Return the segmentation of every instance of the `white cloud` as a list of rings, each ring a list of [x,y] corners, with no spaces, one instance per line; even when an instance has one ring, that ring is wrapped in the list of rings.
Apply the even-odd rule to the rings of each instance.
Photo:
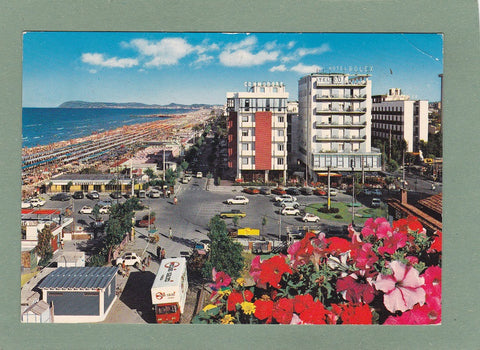
[[[282,72],[287,70],[286,66],[282,64],[282,65],[275,66],[269,69],[270,72],[280,71]]]
[[[320,47],[312,48],[299,48],[289,55],[282,57],[281,61],[283,62],[296,61],[302,58],[307,55],[318,55],[322,54],[331,50],[328,44],[326,42],[324,45],[323,43]],[[291,41],[289,44],[290,45]]]
[[[179,60],[191,53],[195,49],[187,41],[181,38],[165,38],[159,41],[150,41],[143,39],[135,39],[130,42],[130,46],[138,50],[142,55],[154,57],[144,65],[148,67],[153,66],[172,65],[178,64]]]
[[[254,50],[257,43],[257,38],[254,36],[249,36],[242,41],[235,43],[231,43],[227,44],[224,50],[220,53],[219,58],[220,61],[223,65],[231,67],[245,67],[264,64],[265,62],[277,60],[279,53],[278,51],[271,51],[266,48],[255,53]],[[273,43],[269,43],[265,47],[272,47]]]
[[[90,72],[88,73],[95,74],[97,73],[97,70],[95,69],[89,69],[88,71]]]
[[[113,57],[106,60],[103,54],[95,53],[84,53],[81,58],[82,62],[93,65],[111,68],[129,68],[138,65],[138,60],[130,58],[121,58]]]
[[[277,41],[272,41],[274,42],[267,42],[264,47],[265,47],[266,50],[273,50],[277,48]]]
[[[314,73],[321,70],[323,68],[317,65],[305,65],[301,63],[300,63],[295,66],[294,66],[289,70],[304,74]]]
[[[287,44],[287,48],[290,49],[291,49],[295,46],[296,42],[295,41],[291,41]]]
[[[214,58],[215,57],[204,54],[199,54],[197,60],[192,63],[191,65],[197,66],[201,66],[202,65],[207,64],[213,60]]]

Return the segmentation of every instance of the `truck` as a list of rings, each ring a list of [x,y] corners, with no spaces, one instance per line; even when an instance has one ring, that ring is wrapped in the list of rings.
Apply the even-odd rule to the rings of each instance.
[[[185,258],[182,257],[178,258],[170,258],[162,260],[151,289],[151,297],[157,323],[179,323],[185,306],[186,296],[188,289],[187,266]]]

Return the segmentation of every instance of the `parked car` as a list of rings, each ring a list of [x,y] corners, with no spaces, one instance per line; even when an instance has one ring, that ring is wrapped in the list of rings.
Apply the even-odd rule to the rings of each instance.
[[[149,219],[149,215],[144,215],[141,220],[138,221],[137,224],[138,227],[148,227],[151,225],[153,225],[156,219],[155,216],[150,215],[150,217]]]
[[[226,203],[230,205],[235,204],[240,204],[245,205],[249,203],[249,199],[244,196],[234,196],[236,197],[227,199]]]
[[[107,206],[111,206],[112,204],[112,200],[107,198],[108,199],[102,200],[96,203],[98,206],[102,207]]]
[[[199,172],[196,173],[196,177],[198,178],[202,178],[203,177],[203,173],[199,171]]]
[[[96,191],[92,191],[86,195],[86,197],[93,200],[94,199],[99,199],[100,197],[98,192]]]
[[[310,213],[306,213],[304,217],[301,219],[305,222],[314,222],[318,223],[320,222],[320,218],[319,217],[315,215]]]
[[[298,208],[300,206],[299,203],[292,199],[284,199],[283,201],[279,202],[279,204],[282,208],[289,207]]]
[[[287,194],[283,194],[285,195],[277,196],[273,199],[277,202],[281,202],[285,200],[297,201],[297,198]]]
[[[30,203],[32,207],[36,207],[43,206],[46,202],[45,200],[39,197],[34,198],[30,199]]]
[[[228,218],[239,217],[241,218],[246,217],[246,213],[236,209],[233,209],[233,210],[221,212],[220,215],[221,218]]]
[[[294,187],[291,187],[287,189],[286,192],[291,195],[299,195],[301,194],[300,190]]]
[[[188,177],[184,177],[181,179],[181,183],[186,184],[189,182],[189,178]]]
[[[303,195],[312,195],[313,193],[313,189],[310,187],[302,187],[300,191]]]
[[[71,196],[75,199],[82,199],[84,198],[84,194],[83,191],[77,191]]]
[[[300,210],[293,207],[287,206],[281,210],[281,215],[300,215]]]
[[[78,211],[82,214],[92,214],[93,210],[93,208],[89,206],[84,206]]]
[[[337,191],[336,189],[332,188],[330,188],[330,196],[336,196],[338,192]]]
[[[373,189],[372,192],[373,195],[376,196],[381,197],[382,195],[382,191],[379,189]]]
[[[371,207],[380,207],[381,203],[381,200],[378,198],[373,198],[372,200]]]
[[[364,194],[367,195],[372,195],[372,190],[369,188],[364,188],[363,191]]]
[[[248,188],[244,188],[243,191],[244,192],[248,194],[259,194],[260,192],[260,190],[256,188],[250,187]]]
[[[146,198],[146,191],[144,190],[139,190],[138,193],[138,198]]]
[[[109,214],[111,207],[110,205],[106,205],[99,209],[99,213],[102,214]]]
[[[69,194],[65,193],[59,193],[54,195],[49,199],[56,201],[67,201],[71,199],[71,196]]]
[[[128,253],[126,253],[121,257],[117,258],[115,262],[117,266],[121,266],[123,263],[127,266],[134,266],[138,269],[141,265],[141,259],[136,253],[132,252]]]
[[[32,206],[31,202],[29,201],[22,201],[21,206],[22,210],[23,209],[31,208]]]
[[[260,193],[266,195],[270,195],[271,193],[271,188],[269,187],[263,187],[260,189]]]
[[[273,194],[279,195],[283,195],[287,193],[286,192],[283,188],[279,187],[272,189],[271,192]]]
[[[339,237],[347,237],[349,234],[347,225],[342,225],[344,226],[331,226],[327,228],[326,233],[326,237],[330,237],[334,236]],[[355,231],[359,232],[362,230],[359,228]]]
[[[161,192],[159,190],[153,189],[149,192],[149,197],[152,198],[160,198]]]
[[[110,196],[114,199],[118,199],[122,197],[122,196],[121,192],[117,191],[115,191],[111,193]]]
[[[327,194],[328,193],[324,190],[320,188],[315,188],[313,191],[314,194],[317,195],[322,196],[326,196]]]

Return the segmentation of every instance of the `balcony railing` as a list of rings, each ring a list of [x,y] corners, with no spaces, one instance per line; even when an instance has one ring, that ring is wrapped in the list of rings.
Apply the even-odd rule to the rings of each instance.
[[[322,109],[318,108],[316,110],[316,114],[362,114],[366,112],[366,108],[354,108],[349,107],[345,108],[326,108]]]
[[[313,127],[317,129],[330,128],[361,128],[365,126],[367,122],[354,122],[356,123],[351,122],[347,122],[343,123],[339,122],[334,122],[330,123],[324,122],[314,122]]]
[[[367,98],[366,94],[360,95],[347,95],[343,96],[337,95],[321,95],[317,94],[315,99],[317,100],[315,101],[330,100],[360,100],[358,101],[364,100]]]

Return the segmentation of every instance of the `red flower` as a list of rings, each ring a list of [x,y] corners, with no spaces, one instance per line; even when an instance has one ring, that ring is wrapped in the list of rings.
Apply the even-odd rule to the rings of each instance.
[[[271,323],[274,303],[272,300],[265,300],[259,299],[254,302],[255,308],[255,314],[254,312],[255,317],[259,319],[260,320],[266,320],[266,323]]]
[[[418,325],[439,324],[441,321],[441,315],[438,310],[429,306],[425,304],[426,305],[421,306],[417,305],[411,310],[406,311],[400,316],[396,317],[392,316],[388,317],[384,324],[387,325]]]
[[[276,321],[281,324],[289,324],[292,318],[293,314],[293,299],[281,298],[274,305],[272,314]]]
[[[366,243],[356,249],[353,249],[350,253],[355,262],[356,266],[361,269],[370,269],[373,265],[378,259],[377,255],[373,252],[372,248],[372,244]]]
[[[245,290],[243,293],[244,297],[244,300],[249,302],[251,301],[253,297],[253,293],[249,290]]]
[[[241,293],[234,291],[228,296],[227,305],[227,310],[230,311],[235,311],[237,302],[238,303],[242,303],[244,300],[243,296]]]
[[[308,308],[304,309],[304,311],[300,313],[299,317],[304,323],[309,324],[326,324],[326,319],[327,311],[324,306],[320,301],[316,301],[311,303]]]
[[[339,279],[338,278],[336,287],[338,292],[346,292],[343,295],[344,299],[350,302],[355,303],[362,302],[366,303],[370,303],[374,298],[375,294],[375,290],[372,285],[371,282],[373,278],[373,275],[364,270],[361,270]]]
[[[346,304],[342,305],[342,309],[341,318],[343,324],[372,324],[372,313],[368,304]]]
[[[345,239],[336,237],[326,238],[325,241],[327,246],[324,250],[327,252],[334,254],[334,255],[344,253],[351,249],[351,243]]]
[[[409,229],[410,230],[413,231],[424,232],[424,229],[422,225],[415,216],[409,216],[409,217],[395,221],[393,223],[393,230],[397,229],[402,232],[407,233]]]
[[[284,257],[277,255],[263,262],[261,266],[261,271],[259,281],[262,285],[263,284],[269,283],[272,287],[276,288],[280,288],[279,283],[281,279],[283,274],[287,272],[292,274],[292,270],[286,262]]]
[[[314,302],[313,299],[312,295],[308,294],[304,295],[296,295],[294,299],[294,309],[297,314],[301,314],[304,311],[312,306]]]
[[[442,232],[440,231],[436,231],[434,234],[434,240],[431,245],[429,249],[428,248],[427,253],[436,252],[441,252],[442,250]]]
[[[378,252],[382,255],[386,253],[390,254],[390,255],[394,254],[396,250],[405,246],[407,241],[407,236],[405,233],[401,232],[396,232],[391,235],[392,236],[388,236],[384,239],[383,244],[384,245],[378,248]]]

